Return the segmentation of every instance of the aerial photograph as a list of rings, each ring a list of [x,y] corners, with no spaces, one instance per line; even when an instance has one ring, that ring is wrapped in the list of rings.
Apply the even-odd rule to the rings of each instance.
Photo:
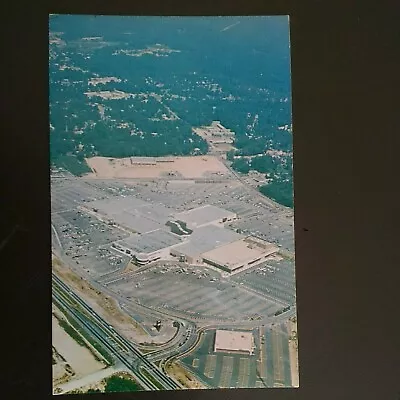
[[[290,27],[289,16],[224,16],[218,17],[70,15],[49,14],[49,118],[52,262],[52,394],[230,388],[299,388],[295,269]]]

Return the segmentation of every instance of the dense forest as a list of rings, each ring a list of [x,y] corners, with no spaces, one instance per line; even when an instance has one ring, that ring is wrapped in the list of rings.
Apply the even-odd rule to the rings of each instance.
[[[208,150],[207,142],[192,132],[193,127],[209,124],[213,120],[220,120],[223,125],[235,132],[235,152],[229,155],[236,170],[245,173],[252,168],[275,176],[264,191],[281,182],[279,188],[286,187],[291,191],[291,159],[279,162],[263,156],[252,158],[251,163],[236,156],[252,156],[262,154],[267,150],[280,150],[289,153],[292,149],[292,134],[290,130],[281,130],[282,126],[291,124],[290,61],[288,22],[287,17],[145,17],[69,16],[53,15],[50,19],[49,77],[50,81],[50,146],[52,163],[65,168],[78,175],[89,171],[84,158],[96,155],[114,157],[206,154]],[[117,90],[123,92],[126,98],[106,99],[84,93]],[[91,86],[90,79],[115,76],[116,80]]]
[[[233,169],[243,174],[247,174],[251,170],[257,171],[264,174],[268,181],[268,184],[264,185],[259,188],[264,195],[271,198],[281,204],[293,208],[293,182],[292,157],[274,157],[267,155],[262,156],[249,158],[234,158],[232,165]]]

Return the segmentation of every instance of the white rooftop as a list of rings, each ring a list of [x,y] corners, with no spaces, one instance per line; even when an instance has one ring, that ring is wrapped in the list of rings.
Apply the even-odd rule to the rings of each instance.
[[[116,223],[131,229],[136,232],[145,233],[162,228],[164,227],[167,221],[171,219],[173,210],[169,209],[160,203],[152,203],[141,200],[134,196],[128,196],[126,197],[115,197],[103,200],[99,200],[87,203],[87,207],[95,208],[101,213],[106,215]]]
[[[226,210],[212,205],[206,205],[204,206],[198,207],[191,210],[179,213],[175,215],[175,219],[185,222],[189,225],[193,227],[199,227],[213,222],[217,220],[221,220],[224,218],[231,218],[235,216],[235,213]]]
[[[234,231],[213,225],[207,225],[194,230],[186,242],[174,248],[182,254],[189,256],[198,256],[203,253],[211,250],[228,243],[236,241],[244,237]]]
[[[278,250],[278,247],[273,244],[254,238],[247,238],[226,244],[206,252],[202,254],[202,257],[206,259],[227,267],[231,270],[243,264],[250,262],[259,258],[263,258],[274,253]]]
[[[181,239],[177,236],[171,233],[161,229],[159,229],[148,233],[132,235],[127,238],[117,242],[119,244],[126,248],[130,249],[134,253],[145,253],[150,254],[154,252],[177,244],[181,242]]]
[[[217,330],[215,338],[215,351],[236,351],[247,352],[252,353],[253,343],[253,337],[252,332],[237,331]]]

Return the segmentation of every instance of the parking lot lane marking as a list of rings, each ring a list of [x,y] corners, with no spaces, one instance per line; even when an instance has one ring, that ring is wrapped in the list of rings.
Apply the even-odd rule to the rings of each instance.
[[[266,302],[266,300],[263,300],[256,296],[252,296],[251,294],[246,294],[246,296],[243,300],[241,297],[240,302],[243,303],[236,308],[237,312],[247,314],[249,313],[254,314],[253,309],[255,306],[261,303],[265,308]]]
[[[192,298],[191,300],[183,299],[185,302],[185,309],[189,309],[191,310],[195,307],[199,305],[204,303],[204,302],[209,300],[209,298],[214,296],[214,294],[212,290],[210,293],[210,289],[202,287],[200,291],[196,290],[197,291],[192,292],[192,294],[188,295],[188,298]]]
[[[176,288],[171,287],[170,290],[171,294],[174,294],[168,299],[170,303],[175,303],[176,300],[178,300],[178,305],[183,303],[187,306],[191,306],[192,303],[194,303],[203,297],[205,292],[207,294],[207,288],[197,286],[195,289],[191,286],[184,283],[183,282],[182,287]]]
[[[282,336],[278,332],[274,331],[272,333],[273,359],[274,365],[274,384],[283,384],[284,380],[284,370],[283,361],[282,340]]]
[[[227,388],[230,387],[230,383],[233,369],[233,357],[231,356],[223,356],[222,367],[220,382],[219,387],[223,388]]]
[[[239,365],[239,387],[247,387],[248,385],[249,378],[250,372],[250,362],[249,358],[240,358]]]
[[[199,366],[199,360],[200,359],[197,358],[193,359],[192,364],[192,365],[194,368],[198,368]]]
[[[215,355],[207,355],[206,358],[206,362],[204,370],[204,375],[209,378],[211,379],[214,378],[216,366],[217,356]]]

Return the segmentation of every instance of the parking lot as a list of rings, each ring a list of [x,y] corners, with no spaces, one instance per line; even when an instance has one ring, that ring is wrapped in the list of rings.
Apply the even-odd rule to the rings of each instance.
[[[243,388],[266,387],[282,386],[287,387],[291,387],[290,363],[288,345],[288,335],[284,323],[273,329],[265,328],[252,330],[256,346],[254,355],[249,355],[234,353],[214,352],[215,330],[209,330],[202,334],[202,338],[197,349],[187,356],[181,359],[182,363],[195,374],[212,387],[223,388]],[[263,342],[261,356],[264,362],[260,364],[260,343]]]
[[[271,213],[263,212],[263,213],[236,221],[231,224],[232,229],[240,229],[243,233],[252,235],[276,244],[284,249],[291,251],[294,251],[294,240],[293,223],[292,219],[286,218],[281,216],[271,215]]]
[[[293,211],[279,211],[266,205],[254,197],[254,193],[250,193],[248,189],[236,181],[229,181],[221,183],[208,183],[189,181],[176,181],[134,182],[130,181],[125,183],[113,183],[112,193],[126,196],[134,194],[139,199],[156,204],[162,204],[167,207],[182,211],[207,204],[214,205],[239,214],[239,220],[227,226],[234,230],[239,229],[244,233],[253,235],[274,243],[286,250],[294,252]]]
[[[136,196],[138,204],[145,200],[146,214],[163,224],[162,215],[157,214],[156,204],[164,204],[167,214],[174,210],[183,211],[206,204],[214,205],[236,213],[239,218],[226,227],[244,234],[253,235],[274,243],[290,252],[294,252],[293,212],[280,210],[266,205],[245,187],[235,180],[217,183],[157,180],[147,182],[136,180],[91,180],[72,178],[52,180],[52,224],[57,234],[53,233],[53,240],[60,241],[66,261],[86,271],[92,279],[123,297],[119,305],[150,333],[154,334],[153,325],[158,318],[157,309],[170,313],[163,322],[165,326],[170,325],[168,318],[179,316],[195,322],[199,326],[222,323],[234,326],[239,324],[270,317],[281,311],[283,307],[295,305],[295,270],[294,261],[278,256],[272,256],[264,262],[249,269],[230,276],[212,267],[202,266],[191,266],[171,260],[142,268],[130,264],[130,257],[112,248],[111,243],[129,238],[129,233],[86,212],[80,206],[91,208],[90,202],[121,198],[123,202],[130,203],[129,196]],[[288,334],[284,323],[270,328],[266,326],[253,329],[256,348],[254,355],[223,353],[214,353],[214,331],[206,331],[203,335],[200,345],[193,353],[182,359],[184,365],[212,387],[258,387],[291,386],[291,380],[288,341]],[[136,303],[146,306],[142,310]]]
[[[291,386],[290,359],[289,354],[288,337],[284,323],[279,328],[279,330],[271,330],[265,329],[264,334],[266,347],[267,385],[282,386],[286,387]]]
[[[93,217],[78,210],[72,210],[52,215],[52,223],[56,230],[66,258],[72,263],[79,265],[91,273],[93,278],[97,278],[112,271],[123,269],[130,258],[112,250],[110,243],[116,240],[128,237],[127,233],[100,221]]]
[[[276,230],[276,224],[264,223],[271,215],[290,224],[291,219],[284,216],[277,216],[274,210],[268,210],[256,204],[245,188],[235,183],[169,183],[165,181],[144,183],[135,181],[134,187],[127,182],[92,181],[88,183],[77,181],[61,184],[59,180],[52,191],[52,201],[58,211],[52,213],[52,222],[55,227],[62,245],[71,261],[81,266],[91,273],[92,277],[110,288],[129,297],[137,298],[140,302],[154,308],[176,310],[196,320],[211,318],[234,320],[243,320],[272,315],[283,306],[295,304],[294,263],[286,260],[265,262],[257,267],[234,276],[227,280],[222,280],[219,273],[210,268],[202,267],[197,268],[188,266],[184,273],[178,268],[153,268],[138,275],[130,275],[120,278],[120,274],[129,261],[129,258],[111,248],[111,242],[129,237],[126,232],[101,221],[77,208],[92,201],[134,195],[140,199],[153,204],[161,202],[166,206],[170,203],[176,209],[187,209],[200,205],[202,201],[229,209],[238,213],[242,218],[233,224],[232,228],[239,226],[243,229],[251,224],[252,232],[256,234],[262,229]],[[287,237],[293,238],[292,234],[286,233]],[[264,239],[272,239],[264,234]]]
[[[257,355],[247,355],[230,353],[214,352],[215,330],[210,330],[202,334],[202,338],[200,343],[196,350],[189,355],[180,360],[181,362],[196,375],[197,375],[206,383],[212,387],[221,388],[254,387],[256,380],[256,363]]]
[[[239,284],[221,278],[219,273],[209,268],[203,267],[183,267],[177,266],[159,266],[150,268],[143,272],[117,278],[113,276],[109,281],[102,281],[106,286],[121,293],[128,298],[134,297],[147,306],[154,308],[182,311],[187,315],[194,317],[225,318],[229,320],[241,321],[260,316],[271,316],[283,306],[260,295],[247,291]]]
[[[108,197],[113,194],[110,194],[76,179],[66,180],[52,179],[51,184],[51,210],[52,214],[58,213],[73,209],[87,202],[97,199],[103,199]]]
[[[240,283],[260,293],[285,304],[286,305],[295,305],[295,282],[294,261],[282,260],[269,260],[261,264],[256,267],[241,274],[233,276],[230,280]]]
[[[283,306],[295,304],[294,262],[286,260],[269,260],[251,269],[225,279],[212,268],[186,266],[183,272],[180,267],[154,267],[138,274],[121,275],[130,258],[111,248],[111,242],[127,238],[129,234],[119,228],[101,221],[77,207],[84,206],[90,207],[91,201],[121,198],[123,203],[134,195],[138,202],[145,201],[150,212],[154,203],[182,211],[206,204],[218,206],[237,213],[240,218],[227,227],[277,243],[282,248],[293,249],[293,213],[272,208],[255,199],[245,186],[234,180],[218,183],[156,180],[147,182],[127,180],[80,180],[72,179],[52,181],[52,223],[68,259],[88,271],[94,279],[129,298],[138,299],[141,303],[156,309],[175,310],[194,320],[213,318],[217,320],[244,320],[272,315]]]

